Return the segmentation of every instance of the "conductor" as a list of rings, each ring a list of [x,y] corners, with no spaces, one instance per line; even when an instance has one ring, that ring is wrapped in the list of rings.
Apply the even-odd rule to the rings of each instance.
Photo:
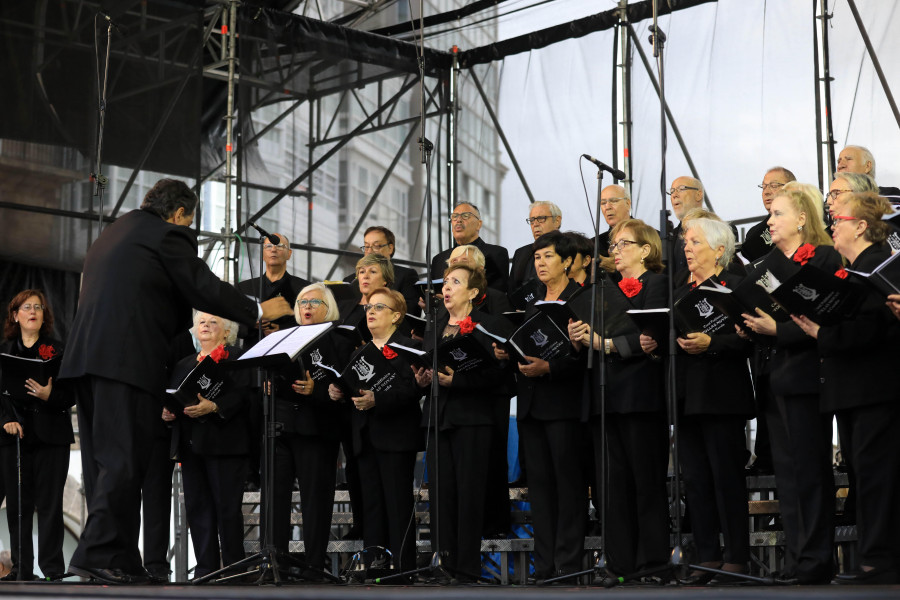
[[[65,354],[58,378],[73,380],[76,395],[88,513],[87,521],[69,567],[70,573],[109,584],[147,583],[138,547],[142,483],[147,466],[146,448],[152,444],[152,425],[161,412],[160,398],[166,386],[165,364],[170,340],[191,325],[191,307],[252,325],[261,318],[283,311],[284,298],[274,298],[260,306],[217,278],[198,254],[196,235],[189,229],[199,199],[184,182],[163,178],[147,193],[139,210],[131,211],[109,226],[90,248],[85,259],[81,295],[70,338],[70,351]]]

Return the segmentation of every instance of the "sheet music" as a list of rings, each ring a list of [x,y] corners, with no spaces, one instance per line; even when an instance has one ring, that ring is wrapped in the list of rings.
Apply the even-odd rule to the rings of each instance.
[[[313,341],[334,325],[333,321],[319,324],[298,326],[284,330],[277,331],[268,335],[241,356],[238,361],[284,353],[292,359],[296,357],[306,345]]]

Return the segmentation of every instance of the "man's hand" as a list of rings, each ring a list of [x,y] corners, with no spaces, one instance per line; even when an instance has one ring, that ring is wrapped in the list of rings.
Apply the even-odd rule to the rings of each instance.
[[[293,315],[293,309],[283,297],[278,296],[260,303],[264,314],[261,318],[265,321],[273,321],[285,316]]]

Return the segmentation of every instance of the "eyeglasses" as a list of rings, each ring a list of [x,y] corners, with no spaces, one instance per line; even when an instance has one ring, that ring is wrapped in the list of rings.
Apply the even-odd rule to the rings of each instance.
[[[832,219],[834,220],[834,225],[835,225],[842,221],[855,221],[860,220],[860,219],[849,216],[837,215],[832,215]]]
[[[266,243],[263,246],[264,250],[281,249],[288,249],[287,245],[282,243],[275,245],[276,244]]]
[[[364,311],[366,313],[370,312],[373,308],[377,312],[381,312],[386,309],[388,309],[394,312],[398,312],[395,309],[383,303],[377,303],[375,304],[367,304],[363,305]]]
[[[638,244],[640,243],[635,241],[629,240],[620,240],[619,242],[612,244],[608,247],[608,251],[611,255],[616,251],[621,252],[627,245],[632,244]]]
[[[773,182],[767,184],[763,183],[758,185],[757,187],[763,190],[770,190],[775,191],[784,187],[784,183]]]
[[[830,197],[833,201],[837,199],[837,197],[845,193],[849,193],[853,191],[854,190],[832,190],[832,191],[827,192],[826,197]]]
[[[459,221],[467,221],[473,218],[480,219],[475,213],[469,212],[465,212],[461,213],[451,213],[449,220],[450,222]]]
[[[314,309],[316,309],[320,306],[324,305],[327,306],[327,304],[324,300],[316,299],[302,299],[297,301],[297,303],[300,307],[304,307],[304,308],[308,306]]]
[[[379,244],[375,243],[377,244],[365,245],[359,247],[364,253],[371,250],[371,251],[378,252],[382,249],[390,245],[391,244]]]
[[[530,225],[534,223],[543,224],[549,219],[553,218],[552,216],[548,216],[539,216],[527,218],[525,220],[526,223]]]
[[[609,204],[616,204],[622,201],[626,200],[626,198],[622,197],[613,197],[615,198],[601,199],[600,204],[601,206],[605,206]]]
[[[688,190],[692,190],[699,191],[699,188],[696,187],[686,186],[683,185],[676,188],[672,188],[665,193],[671,196],[677,192],[682,193]]]
[[[18,309],[24,312],[30,312],[33,308],[36,312],[40,312],[44,310],[45,306],[41,304],[22,304]]]

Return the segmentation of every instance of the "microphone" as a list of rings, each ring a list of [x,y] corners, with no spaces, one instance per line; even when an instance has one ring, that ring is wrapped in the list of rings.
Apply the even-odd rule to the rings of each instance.
[[[98,10],[98,14],[103,17],[106,21],[122,35],[127,35],[128,33],[127,28],[121,26],[113,20],[111,16],[106,12],[102,10]]]
[[[622,171],[611,167],[607,165],[601,161],[587,154],[582,154],[582,157],[586,159],[594,164],[602,171],[607,171],[612,175],[614,179],[618,180],[622,180],[626,179],[626,174]]]
[[[271,243],[275,245],[279,244],[281,240],[278,235],[268,233],[267,231],[260,227],[253,221],[248,221],[247,223],[256,230],[259,234],[265,238],[268,238]]]

